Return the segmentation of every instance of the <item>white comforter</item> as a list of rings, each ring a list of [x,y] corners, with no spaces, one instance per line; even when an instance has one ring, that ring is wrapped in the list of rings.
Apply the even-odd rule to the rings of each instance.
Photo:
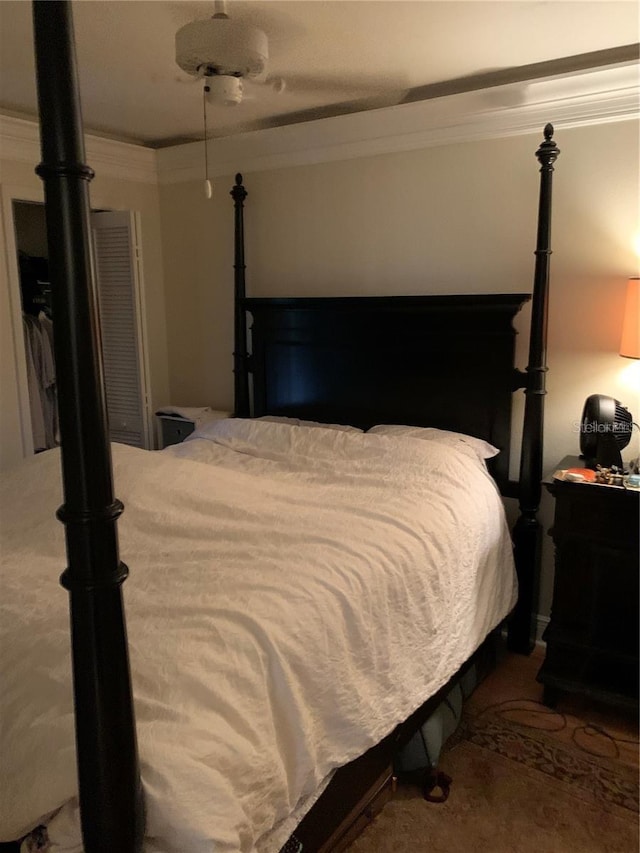
[[[511,546],[500,497],[483,464],[458,450],[430,441],[352,433],[232,419],[205,427],[203,436],[158,453],[113,445],[116,492],[127,508],[119,524],[121,555],[132,571],[124,586],[143,782],[147,805],[148,849],[185,853],[277,851],[334,769],[365,751],[443,685],[513,605],[515,589]],[[49,827],[54,850],[79,850],[79,831],[72,818],[76,785],[66,592],[57,583],[65,562],[62,526],[53,517],[61,498],[58,451],[49,451],[28,461],[3,479],[1,490],[2,555],[0,640],[2,795],[0,807],[0,840],[17,838],[66,805]]]

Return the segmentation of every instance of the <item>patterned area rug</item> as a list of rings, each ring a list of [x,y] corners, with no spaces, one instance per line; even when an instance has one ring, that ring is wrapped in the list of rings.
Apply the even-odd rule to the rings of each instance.
[[[566,718],[534,702],[519,700],[467,714],[441,757],[441,769],[454,779],[448,801],[442,804],[426,803],[417,789],[403,784],[379,817],[349,849],[349,853],[536,853],[638,853],[638,768],[620,759],[620,744],[601,727],[588,725],[568,726]]]
[[[618,760],[616,741],[603,730],[593,726],[582,726],[573,730],[572,744],[568,745],[557,740],[555,736],[556,727],[566,725],[564,717],[534,703],[514,702],[478,715],[465,715],[451,747],[457,742],[464,741],[513,761],[547,776],[569,787],[574,796],[586,798],[602,806],[622,807],[637,815],[639,796],[638,772]]]

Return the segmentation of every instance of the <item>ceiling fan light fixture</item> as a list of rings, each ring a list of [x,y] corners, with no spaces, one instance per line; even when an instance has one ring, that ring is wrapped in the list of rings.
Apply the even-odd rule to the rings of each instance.
[[[243,94],[243,84],[241,78],[227,75],[215,75],[206,77],[205,86],[205,91],[210,101],[217,104],[230,105],[236,105],[242,102]]]
[[[178,30],[175,37],[176,61],[179,67],[194,77],[201,76],[203,66],[209,74],[225,75],[239,77],[257,77],[265,72],[268,58],[268,38],[262,30],[237,22],[228,18],[219,17],[206,20],[192,21]]]

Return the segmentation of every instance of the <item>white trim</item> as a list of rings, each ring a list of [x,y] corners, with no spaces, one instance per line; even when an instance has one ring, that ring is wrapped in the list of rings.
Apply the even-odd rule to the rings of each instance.
[[[550,617],[537,614],[536,619],[536,645],[546,648],[546,642],[542,638],[543,633],[550,621]]]
[[[547,121],[562,129],[615,121],[638,120],[640,97],[639,64],[629,63],[613,67],[516,84],[512,84],[391,107],[361,112],[214,139],[209,142],[209,171],[211,176],[226,176],[238,171],[251,172],[377,155],[477,140],[541,132]],[[159,184],[169,184],[203,179],[202,143],[198,142],[157,150]]]
[[[546,643],[542,637],[543,633],[550,621],[550,617],[539,614],[536,614],[535,620],[536,622],[536,630],[535,645],[543,650],[546,649]],[[501,631],[501,636],[506,640],[508,633],[508,629],[505,623]]]
[[[98,137],[86,135],[85,139],[87,163],[98,175],[144,183],[156,184],[158,180],[156,158],[156,151],[141,145],[136,145]],[[35,167],[41,160],[39,126],[37,122],[21,119],[0,114],[0,158],[8,160],[29,163]]]
[[[134,272],[136,307],[138,330],[138,351],[141,374],[141,389],[142,395],[144,448],[153,450],[156,446],[153,426],[151,406],[151,396],[150,368],[148,350],[148,341],[147,318],[142,241],[141,214],[137,211],[133,211],[131,216],[133,241],[135,253]]]
[[[6,254],[5,262],[11,318],[12,340],[19,410],[19,416],[23,454],[25,458],[33,454],[34,450],[24,337],[17,247],[15,233],[13,210],[13,201],[44,203],[43,189],[3,184],[0,188],[0,196],[2,211],[2,221],[4,237],[2,249]]]

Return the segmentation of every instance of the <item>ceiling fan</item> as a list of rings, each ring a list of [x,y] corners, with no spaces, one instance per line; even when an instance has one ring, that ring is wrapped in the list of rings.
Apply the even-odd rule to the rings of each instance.
[[[206,19],[198,19],[186,24],[178,30],[175,37],[176,64],[195,81],[204,79],[205,91],[213,102],[231,105],[242,103],[244,93],[243,80],[260,78],[264,83],[268,58],[268,38],[261,29],[232,20],[227,13],[225,0],[215,0],[213,17]]]
[[[177,65],[188,75],[188,81],[203,81],[207,100],[216,105],[237,105],[243,102],[248,85],[256,84],[267,87],[279,94],[287,90],[292,93],[330,94],[333,100],[342,100],[346,97],[353,100],[380,95],[387,91],[396,101],[405,88],[387,75],[382,77],[366,73],[353,75],[336,72],[332,75],[285,73],[281,75],[268,75],[267,70],[269,58],[268,38],[263,30],[230,18],[225,0],[214,0],[212,18],[194,20],[178,29],[175,38],[175,57]]]
[[[267,87],[279,94],[286,90],[292,93],[328,94],[331,102],[348,100],[353,101],[383,95],[393,103],[397,103],[405,93],[405,88],[388,76],[380,77],[366,73],[353,75],[337,72],[333,75],[286,73],[281,76],[267,75],[269,55],[267,34],[259,28],[231,19],[227,12],[226,0],[214,0],[212,18],[196,19],[184,25],[175,34],[175,59],[177,64],[188,76],[187,80],[203,83],[204,148],[205,156],[205,194],[210,199],[212,190],[208,175],[207,142],[207,103],[222,106],[240,105],[245,97],[245,84]]]

